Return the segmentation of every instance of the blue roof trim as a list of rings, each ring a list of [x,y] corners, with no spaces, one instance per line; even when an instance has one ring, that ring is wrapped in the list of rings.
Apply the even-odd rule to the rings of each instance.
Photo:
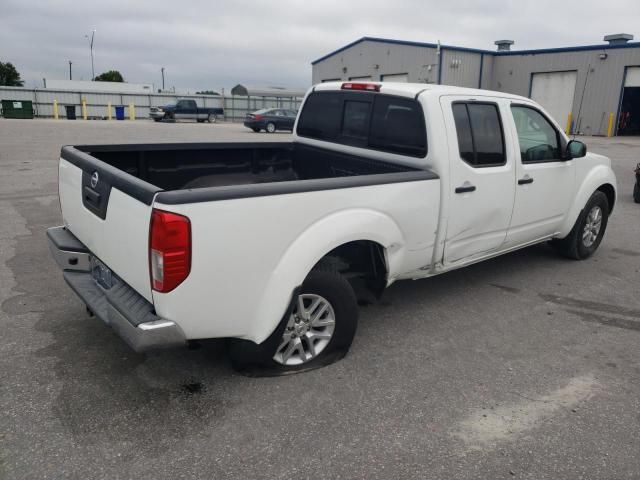
[[[437,48],[438,45],[433,43],[408,41],[373,37],[363,37],[311,62],[312,65],[324,60],[360,43],[367,41],[372,42],[410,46],[433,48]],[[445,45],[440,45],[441,49],[477,53],[495,53],[486,50],[470,48]]]
[[[640,42],[631,42],[626,44],[616,45],[609,45],[605,44],[599,45],[592,45],[569,47],[564,47],[516,51],[490,52],[497,56],[529,55],[534,54],[556,53],[580,51],[601,50],[621,49],[628,48],[640,48]]]
[[[626,44],[616,45],[593,45],[526,50],[516,51],[504,51],[500,52],[496,51],[471,48],[446,45],[440,45],[441,49],[445,50],[485,54],[496,56],[531,55],[535,54],[556,53],[582,51],[597,50],[605,50],[627,48],[640,48],[640,42],[631,42]],[[365,41],[390,44],[432,48],[437,48],[438,45],[433,43],[408,41],[373,37],[367,37],[365,36],[325,55],[311,62],[314,65],[347,49]]]

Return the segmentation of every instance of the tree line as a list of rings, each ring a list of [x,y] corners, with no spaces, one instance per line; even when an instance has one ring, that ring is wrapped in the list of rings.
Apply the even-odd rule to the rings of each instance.
[[[4,62],[0,61],[0,86],[11,86],[20,87],[24,86],[24,81],[15,66],[10,62]],[[110,70],[95,77],[93,81],[116,82],[125,82],[124,78],[120,72],[116,70]]]

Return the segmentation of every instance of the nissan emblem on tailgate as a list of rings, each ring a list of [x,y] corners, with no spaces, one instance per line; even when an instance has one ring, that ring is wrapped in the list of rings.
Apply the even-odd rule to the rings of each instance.
[[[97,186],[99,179],[99,175],[97,171],[96,171],[92,174],[90,182],[91,183],[91,187],[94,188]]]

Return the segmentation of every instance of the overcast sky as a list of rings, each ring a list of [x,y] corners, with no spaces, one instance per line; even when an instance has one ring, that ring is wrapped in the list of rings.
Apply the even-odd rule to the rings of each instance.
[[[541,48],[601,43],[605,33],[632,33],[640,41],[640,0],[570,0],[486,0],[482,1],[384,0],[276,0],[268,1],[185,0],[181,2],[162,0],[0,0],[0,60],[14,63],[29,87],[42,86],[42,78],[68,79],[68,61],[72,60],[74,79],[91,79],[89,42],[85,36],[95,29],[94,55],[96,75],[110,69],[118,69],[129,82],[161,84],[160,67],[165,66],[166,85],[183,91],[228,88],[236,84],[305,87],[311,83],[311,61],[362,36],[373,36],[471,47],[494,49],[493,41],[499,38],[515,39],[514,49]]]

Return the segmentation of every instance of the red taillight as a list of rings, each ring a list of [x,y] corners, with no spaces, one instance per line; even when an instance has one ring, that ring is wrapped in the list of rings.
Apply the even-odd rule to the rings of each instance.
[[[343,83],[340,89],[349,90],[353,90],[372,91],[379,92],[381,85],[372,83],[354,83],[351,82],[347,83]]]
[[[164,293],[171,291],[186,279],[190,272],[191,260],[191,239],[190,222],[188,218],[184,216],[160,210],[154,209],[151,218],[149,248],[149,258],[151,282],[153,290]]]
[[[263,119],[263,115],[261,115],[257,114],[259,115],[254,115],[254,119],[259,121]]]

